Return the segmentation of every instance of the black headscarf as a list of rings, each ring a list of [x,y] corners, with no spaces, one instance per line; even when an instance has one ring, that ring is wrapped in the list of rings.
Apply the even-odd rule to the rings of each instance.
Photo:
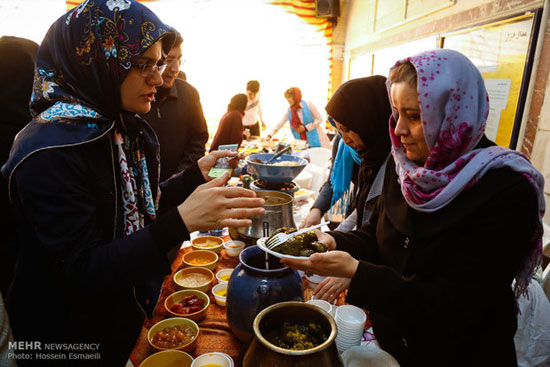
[[[364,145],[364,149],[359,153],[363,159],[359,169],[358,182],[354,190],[356,200],[354,205],[357,209],[357,225],[361,226],[364,206],[369,192],[377,172],[388,156],[390,152],[391,145],[389,137],[389,118],[391,114],[391,108],[385,83],[386,77],[377,75],[348,81],[339,87],[326,106],[327,113],[336,121],[359,135]]]
[[[232,110],[236,110],[244,114],[248,102],[248,98],[247,95],[243,94],[237,94],[232,97],[228,106],[228,111]]]

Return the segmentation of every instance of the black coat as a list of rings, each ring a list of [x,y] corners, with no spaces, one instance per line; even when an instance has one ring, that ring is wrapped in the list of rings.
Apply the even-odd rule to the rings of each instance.
[[[101,361],[92,361],[93,365],[123,366],[138,336],[145,315],[141,305],[150,312],[156,300],[143,290],[159,289],[164,276],[170,273],[170,266],[165,253],[190,236],[176,208],[204,179],[196,165],[161,185],[162,194],[158,219],[139,231],[127,236],[123,235],[123,216],[119,167],[111,130],[100,139],[70,147],[59,147],[38,151],[22,161],[12,177],[12,194],[21,245],[20,257],[11,291],[8,296],[7,305],[15,340],[22,341],[100,343]],[[159,145],[148,145],[145,150],[154,198],[158,187],[156,151]],[[31,366],[39,366],[44,362],[35,360],[29,362]],[[151,137],[150,127],[143,132]],[[66,361],[67,365],[74,365],[74,361]]]
[[[208,131],[202,108],[198,91],[191,84],[177,78],[167,97],[163,100],[153,102],[149,113],[142,116],[152,126],[156,133],[160,144],[161,166],[161,182],[193,165],[205,154],[205,145],[209,138]]]
[[[534,191],[524,177],[512,171],[501,169],[491,170],[474,186],[461,194],[444,208],[432,213],[424,213],[413,210],[404,200],[395,170],[395,163],[390,159],[386,172],[383,191],[370,223],[360,230],[348,233],[331,232],[337,241],[337,248],[351,253],[354,257],[362,260],[351,283],[347,302],[369,309],[375,334],[382,347],[396,358],[402,366],[517,366],[513,338],[517,327],[515,302],[511,283],[529,249],[531,235],[537,222],[537,201]]]
[[[7,159],[15,136],[31,119],[29,104],[32,88],[34,72],[34,67],[38,46],[35,42],[23,38],[4,36],[0,38],[0,54],[10,56],[0,58],[0,167]],[[0,292],[5,296],[12,279],[18,248],[17,238],[14,228],[14,223],[8,198],[7,182],[0,176],[0,207],[4,212],[3,219],[0,223],[0,233],[2,233],[2,240],[0,246]]]

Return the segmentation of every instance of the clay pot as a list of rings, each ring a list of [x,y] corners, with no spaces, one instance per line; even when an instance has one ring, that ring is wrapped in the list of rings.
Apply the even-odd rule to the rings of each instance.
[[[337,333],[337,327],[335,322],[329,314],[316,306],[300,302],[283,302],[271,306],[265,309],[256,316],[253,326],[255,336],[244,354],[242,367],[307,367],[311,366],[322,367],[344,367],[336,347],[335,340]],[[319,324],[324,330],[328,338],[321,344],[313,348],[305,350],[291,350],[281,348],[271,343],[268,339],[268,335],[278,329],[285,321],[294,322],[310,321]]]
[[[266,253],[256,246],[251,246],[243,250],[239,256],[240,263],[233,272],[228,282],[227,303],[227,319],[233,333],[236,337],[243,341],[250,339],[253,335],[253,321],[257,314],[266,307],[284,301],[304,301],[302,279],[295,270],[282,266],[278,258],[268,255],[268,269],[266,269]]]

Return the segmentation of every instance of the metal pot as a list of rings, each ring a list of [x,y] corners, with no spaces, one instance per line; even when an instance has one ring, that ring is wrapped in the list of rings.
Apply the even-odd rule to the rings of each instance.
[[[338,353],[335,343],[337,328],[335,321],[327,312],[315,306],[301,302],[282,302],[266,308],[259,313],[254,320],[253,327],[255,337],[244,354],[242,362],[242,367],[270,367],[274,366],[283,367],[304,367],[308,366],[323,367],[343,367],[343,363]],[[319,324],[328,336],[327,340],[321,344],[313,348],[305,350],[292,350],[280,348],[269,341],[266,336],[282,325],[284,321],[295,322],[302,322],[305,320]]]
[[[277,191],[256,191],[256,196],[265,199],[265,212],[263,216],[251,217],[252,225],[248,227],[241,227],[236,230],[238,234],[247,238],[254,238],[256,239],[264,237],[264,229],[268,237],[277,229],[283,227],[296,227],[293,215],[293,198],[291,195]]]

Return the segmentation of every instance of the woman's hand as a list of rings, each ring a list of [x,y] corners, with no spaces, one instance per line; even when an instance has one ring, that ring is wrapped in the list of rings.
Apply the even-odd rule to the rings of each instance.
[[[312,208],[309,213],[306,217],[301,223],[299,227],[299,229],[300,229],[312,226],[321,223],[321,219],[322,215],[321,214],[321,210],[317,208]]]
[[[325,244],[330,251],[336,250],[337,245],[335,240],[332,236],[327,233],[323,232],[318,229],[314,229],[315,233],[319,242]]]
[[[298,126],[295,128],[296,132],[301,133],[299,134],[306,132],[306,129],[304,125],[299,125],[301,126]]]
[[[210,169],[214,166],[216,162],[219,158],[228,157],[232,157],[238,154],[237,152],[233,152],[226,150],[222,150],[220,151],[214,151],[203,157],[199,159],[197,163],[205,180],[209,182],[212,178],[208,176]]]
[[[325,300],[331,303],[337,298],[340,293],[349,288],[351,282],[351,278],[331,277],[327,277],[317,286],[313,292],[313,296],[317,299]]]
[[[356,271],[359,264],[359,261],[352,257],[349,253],[341,251],[330,251],[323,253],[314,253],[307,259],[282,258],[281,261],[284,265],[298,270],[307,271],[320,275],[339,277],[352,278]]]
[[[255,193],[253,191],[237,187],[223,187],[230,177],[225,172],[222,176],[202,185],[198,186],[184,202],[178,206],[178,211],[187,228],[191,232],[197,230],[203,230],[216,229],[230,226],[233,227],[243,227],[250,226],[252,223],[249,217],[261,215],[265,214],[264,203],[264,199],[255,197]]]

